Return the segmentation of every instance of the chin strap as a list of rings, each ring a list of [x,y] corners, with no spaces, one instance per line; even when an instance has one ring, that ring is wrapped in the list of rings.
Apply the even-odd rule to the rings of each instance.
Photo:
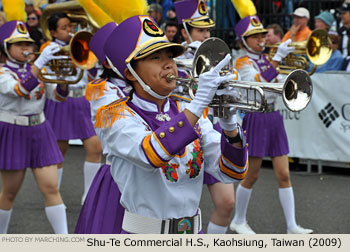
[[[189,32],[187,26],[186,22],[183,22],[183,26],[190,41],[191,44],[193,41]]]
[[[243,37],[242,36],[242,41],[246,49],[252,53],[257,54],[261,54],[261,52],[258,52],[250,48],[246,42],[245,38]],[[263,47],[263,50],[265,50],[265,47]]]
[[[4,43],[4,50],[8,57],[12,62],[17,63],[21,65],[23,65],[23,62],[18,61],[11,56],[7,49],[7,43]],[[24,64],[27,65],[25,64],[29,63],[30,59],[28,59]]]
[[[127,67],[131,73],[136,79],[140,85],[141,85],[144,90],[145,91],[153,97],[157,99],[163,99],[167,98],[170,94],[166,96],[163,96],[158,94],[152,90],[150,86],[143,82],[143,81],[137,74],[133,69],[130,63],[129,64],[128,62]]]
[[[125,79],[124,77],[113,64],[110,59],[106,56],[106,59],[112,70],[120,77],[124,80]]]

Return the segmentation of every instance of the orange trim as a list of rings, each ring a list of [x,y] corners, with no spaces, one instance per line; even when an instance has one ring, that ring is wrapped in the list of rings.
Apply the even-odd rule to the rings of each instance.
[[[55,98],[59,101],[64,102],[62,101],[66,101],[66,98],[61,97],[58,93],[57,95],[57,91],[55,88],[54,92]]]
[[[167,161],[165,161],[161,160],[158,156],[154,151],[150,144],[151,136],[151,135],[152,134],[148,135],[143,139],[142,144],[143,149],[144,149],[147,156],[152,165],[156,167],[161,167],[165,165],[166,165]]]
[[[203,112],[203,117],[205,120],[208,116],[209,112],[209,107],[206,107],[204,111]]]
[[[233,71],[233,75],[234,74],[237,76],[233,79],[236,80],[238,79],[238,72],[235,68]]]
[[[173,94],[171,95],[170,96],[170,97],[174,97],[185,100],[190,102],[193,100],[189,98],[187,98],[179,95],[175,95]]]
[[[238,58],[236,61],[235,69],[236,67],[236,69],[240,69],[244,67],[246,65],[250,65],[252,64],[251,61],[250,61],[248,56],[243,56],[245,57]]]
[[[255,76],[255,78],[257,82],[261,82],[260,77],[259,79],[260,74],[258,72]]]
[[[235,172],[225,167],[222,162],[221,157],[219,161],[220,167],[221,172],[222,172],[230,177],[240,180],[244,179],[248,170],[248,167],[245,172],[241,174]]]
[[[27,95],[23,93],[19,88],[19,83],[17,83],[14,88],[14,90],[18,96],[23,97]]]
[[[155,133],[153,131],[153,135],[156,140],[162,149],[169,157],[173,157],[174,156],[169,153],[168,152],[157,137]]]
[[[240,166],[236,165],[229,160],[221,154],[221,157],[227,162],[231,165],[238,169],[244,169],[246,166],[247,168],[248,160],[247,158],[246,162],[244,166]]]
[[[98,79],[89,83],[86,88],[86,92],[85,96],[86,100],[90,101],[94,101],[98,99],[104,95],[104,92],[106,83],[106,79]]]

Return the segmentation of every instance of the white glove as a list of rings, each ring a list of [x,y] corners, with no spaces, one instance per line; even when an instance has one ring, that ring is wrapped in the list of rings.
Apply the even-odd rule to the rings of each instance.
[[[220,62],[214,68],[209,71],[204,73],[199,76],[198,87],[194,99],[185,107],[191,112],[198,117],[202,117],[201,116],[204,110],[211,102],[216,92],[218,87],[221,83],[226,81],[231,80],[235,77],[233,74],[226,75],[221,77],[220,74],[221,69],[231,61],[231,57],[228,53],[225,58]]]
[[[288,40],[284,42],[279,45],[276,53],[272,59],[273,60],[279,62],[284,58],[290,53],[294,52],[295,48],[293,47],[288,46],[292,41],[293,40],[289,39]]]
[[[56,59],[60,59],[63,57],[61,56],[54,56],[54,54],[60,51],[60,47],[58,45],[54,44],[49,44],[51,45],[46,46],[42,52],[41,52],[39,57],[35,60],[34,65],[41,69],[51,60]]]
[[[232,131],[236,129],[237,127],[237,119],[236,114],[237,108],[232,107],[232,108],[229,109],[229,114],[230,114],[228,118],[219,118],[219,122],[220,126],[223,130]]]

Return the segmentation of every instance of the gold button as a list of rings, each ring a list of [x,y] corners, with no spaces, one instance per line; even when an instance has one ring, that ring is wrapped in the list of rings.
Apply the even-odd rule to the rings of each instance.
[[[190,168],[186,170],[186,174],[189,174],[190,172]]]
[[[175,129],[174,127],[170,127],[169,130],[170,133],[172,133],[176,130]]]
[[[244,130],[244,134],[246,134],[246,130]]]
[[[246,147],[248,147],[248,143],[247,142]]]
[[[162,131],[159,135],[160,138],[164,138],[165,137],[165,133],[163,132]]]
[[[183,121],[179,121],[178,124],[179,127],[183,127],[184,124]]]

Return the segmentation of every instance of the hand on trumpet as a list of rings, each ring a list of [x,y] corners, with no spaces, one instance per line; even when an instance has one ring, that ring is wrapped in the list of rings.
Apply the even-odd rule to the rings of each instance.
[[[237,109],[236,107],[232,107],[228,109],[229,113],[228,112],[229,116],[226,118],[219,118],[219,123],[221,128],[226,131],[232,131],[236,129],[237,127],[237,117],[236,115]]]
[[[39,68],[37,69],[42,69],[50,60],[59,59],[68,58],[68,56],[60,55],[59,56],[55,56],[56,53],[60,51],[61,48],[57,45],[55,44],[51,44],[47,46],[46,46],[42,52],[41,52],[39,57],[35,60],[34,65]]]
[[[294,52],[295,48],[288,45],[293,41],[290,39],[289,39],[279,45],[276,53],[272,59],[272,60],[277,62],[281,62],[283,58],[284,58],[290,53]]]
[[[221,83],[226,81],[231,80],[235,77],[232,73],[224,76],[220,76],[221,69],[229,63],[231,59],[231,57],[228,53],[225,58],[221,61],[213,68],[209,71],[201,74],[199,76],[198,84],[198,88],[195,95],[193,100],[188,104],[186,108],[188,110],[199,118],[202,114],[204,110],[211,102],[216,92],[218,87]]]

